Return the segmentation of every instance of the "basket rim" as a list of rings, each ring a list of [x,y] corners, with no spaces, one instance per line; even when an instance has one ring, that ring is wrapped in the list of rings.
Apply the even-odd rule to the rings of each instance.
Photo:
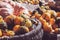
[[[9,39],[14,38],[23,37],[28,36],[32,34],[36,33],[36,31],[40,30],[42,27],[42,25],[40,21],[38,20],[37,19],[38,23],[37,27],[33,30],[27,33],[21,35],[9,36],[0,37],[0,39]]]

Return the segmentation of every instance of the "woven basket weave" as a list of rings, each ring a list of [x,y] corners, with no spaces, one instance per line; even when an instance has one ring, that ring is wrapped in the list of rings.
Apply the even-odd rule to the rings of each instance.
[[[16,35],[12,37],[6,37],[0,38],[0,40],[42,40],[43,32],[42,27],[40,22],[39,22],[36,28],[36,29],[33,30],[28,33],[21,35]]]

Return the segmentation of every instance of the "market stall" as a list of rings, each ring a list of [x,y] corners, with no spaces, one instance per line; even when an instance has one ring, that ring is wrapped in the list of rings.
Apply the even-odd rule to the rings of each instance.
[[[60,40],[60,0],[0,0],[0,40]]]

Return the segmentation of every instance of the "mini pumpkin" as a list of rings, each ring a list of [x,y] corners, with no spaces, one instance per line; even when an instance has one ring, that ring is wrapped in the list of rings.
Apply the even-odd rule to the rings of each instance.
[[[32,24],[31,20],[27,19],[26,18],[25,26],[29,28],[30,26],[31,28]]]
[[[16,32],[19,30],[20,30],[21,26],[20,28],[20,25],[16,25],[13,27],[13,31]]]
[[[14,24],[16,25],[20,25],[22,21],[23,23],[24,19],[23,17],[16,16],[16,18],[14,20]]]
[[[7,33],[8,36],[14,36],[15,34],[15,32],[10,30],[8,30]]]

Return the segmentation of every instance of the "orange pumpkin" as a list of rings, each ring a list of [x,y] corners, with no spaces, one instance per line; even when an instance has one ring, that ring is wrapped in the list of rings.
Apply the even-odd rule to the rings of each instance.
[[[52,25],[55,23],[55,19],[54,18],[50,18],[49,24],[50,23]]]
[[[44,12],[42,15],[42,18],[45,18],[46,14]]]
[[[10,15],[5,18],[4,19],[5,22],[10,23],[12,23],[10,22],[14,20],[13,19],[17,16],[11,15]]]
[[[17,16],[16,17],[14,20],[14,24],[16,25],[20,25],[22,21],[23,23],[24,19],[24,18]]]
[[[52,26],[47,23],[44,23],[43,27],[44,31],[48,32],[52,32],[53,28],[52,30]]]
[[[39,19],[40,15],[41,16],[37,11],[35,14],[35,17]]]
[[[39,19],[44,26],[44,23],[46,23],[46,20],[41,17]]]
[[[49,21],[51,17],[50,14],[46,13],[45,17],[46,21]]]
[[[17,32],[20,28],[20,25],[16,25],[13,27],[13,31]]]

